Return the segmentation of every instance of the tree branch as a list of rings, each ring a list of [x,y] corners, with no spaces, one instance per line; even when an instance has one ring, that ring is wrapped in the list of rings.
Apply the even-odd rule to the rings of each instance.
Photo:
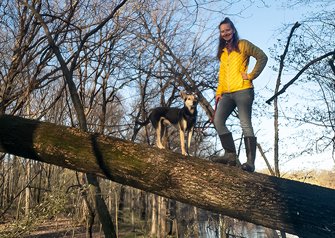
[[[294,83],[300,76],[304,71],[308,69],[308,67],[319,61],[320,61],[325,58],[332,55],[335,56],[335,51],[334,51],[327,53],[313,60],[309,63],[303,67],[304,68],[300,70],[297,75],[286,84],[283,87],[279,92],[274,95],[269,99],[265,102],[269,104],[272,102],[270,101],[272,101],[280,95],[284,93],[288,87]]]

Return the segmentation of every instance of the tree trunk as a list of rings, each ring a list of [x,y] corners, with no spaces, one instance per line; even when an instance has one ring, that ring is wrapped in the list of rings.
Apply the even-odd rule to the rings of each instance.
[[[5,169],[4,165],[3,160],[5,156],[5,153],[4,155],[0,157],[3,159],[0,160],[1,172],[1,182],[2,186],[0,186],[1,190],[0,197],[0,209],[3,209],[5,206],[4,201],[5,203],[5,191],[4,187],[5,179],[4,174],[5,176]]]
[[[166,236],[166,198],[164,197],[160,197],[160,204],[159,202],[160,208],[160,238],[165,238]]]
[[[157,238],[160,238],[161,236],[161,227],[160,229],[161,225],[161,208],[160,201],[161,203],[161,198],[159,195],[157,198],[157,236],[156,234]]]
[[[194,214],[194,220],[193,224],[194,230],[194,236],[195,238],[199,238],[200,237],[198,225],[198,216],[197,207],[195,207],[193,208]]]
[[[157,202],[156,196],[155,194],[151,194],[152,198],[152,211],[151,228],[151,235],[153,238],[156,234],[157,218],[157,205],[156,200]]]
[[[135,231],[135,190],[133,189],[131,189],[131,217],[132,231]]]
[[[227,238],[226,231],[227,225],[227,221],[224,215],[220,214],[219,219],[220,236],[220,238]]]
[[[116,230],[115,234],[116,232],[116,237],[118,237],[118,198],[116,189],[114,190],[115,198],[115,226]]]
[[[139,191],[139,194],[140,198],[139,196],[140,206],[140,219],[144,221],[146,220],[146,206],[147,208],[146,201],[146,192],[144,191]]]
[[[94,135],[78,129],[5,115],[0,115],[0,151],[60,166],[82,172],[93,174],[126,185],[195,206],[259,225],[283,231],[303,237],[335,237],[335,190],[257,173],[250,173],[235,167],[230,167],[194,157],[184,156],[174,152],[111,137]]]
[[[177,220],[176,213],[177,215],[176,205],[176,201],[171,199],[170,198],[169,204],[170,222],[170,230],[168,234],[169,235],[176,236],[178,231],[177,226]]]
[[[30,184],[28,184],[28,185],[25,189],[25,215],[27,219],[29,217],[30,201]],[[26,177],[27,179],[27,183],[29,183],[30,179],[31,166],[30,161],[28,158],[26,161],[26,169],[27,173]]]
[[[121,222],[125,221],[124,220],[124,211],[125,195],[126,187],[123,185],[121,185],[120,192],[120,199],[118,207],[119,214],[118,219]]]
[[[100,187],[99,182],[96,176],[86,172],[86,176],[89,183],[89,190],[94,201],[95,206],[97,211],[107,211],[105,212],[98,212],[99,219],[101,223],[106,237],[118,237],[114,234],[116,234],[116,232],[114,228],[114,224],[113,224],[109,214],[108,209],[104,201]]]

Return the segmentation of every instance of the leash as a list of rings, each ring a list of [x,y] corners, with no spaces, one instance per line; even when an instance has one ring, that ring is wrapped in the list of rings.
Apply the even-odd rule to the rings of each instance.
[[[199,131],[195,131],[195,132],[200,133],[206,130],[212,123],[214,119],[215,114],[217,109],[217,105],[219,101],[217,98],[215,104],[215,109],[211,120],[207,127],[206,127],[203,129]]]

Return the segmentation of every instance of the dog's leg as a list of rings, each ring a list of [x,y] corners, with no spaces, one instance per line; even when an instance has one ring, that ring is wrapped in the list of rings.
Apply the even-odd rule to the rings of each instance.
[[[184,155],[188,155],[185,150],[185,133],[184,131],[180,129],[180,138],[181,146],[182,154]]]
[[[162,116],[160,120],[161,128],[161,144],[163,148],[166,148],[168,146],[167,141],[167,132],[166,130],[168,125],[171,125],[170,121],[167,119],[163,117]]]
[[[187,154],[190,155],[189,153],[190,143],[191,145],[191,140],[193,133],[193,126],[189,132],[188,130],[187,141]]]
[[[162,124],[160,120],[158,123],[158,127],[156,128],[157,142],[157,144],[156,142],[158,148],[162,149],[163,147],[161,141],[162,136],[161,134],[162,128]]]
[[[170,121],[165,118],[162,117],[161,122],[163,125],[171,125]]]
[[[162,148],[166,149],[167,143],[166,132],[165,134],[166,130],[166,127],[162,119],[161,124],[161,141],[160,139],[162,147]]]

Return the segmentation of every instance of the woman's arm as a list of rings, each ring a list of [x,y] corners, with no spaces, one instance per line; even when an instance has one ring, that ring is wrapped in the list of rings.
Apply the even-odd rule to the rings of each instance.
[[[245,52],[248,56],[252,56],[256,59],[256,63],[254,68],[251,73],[247,75],[247,79],[252,80],[258,77],[265,67],[267,62],[268,58],[264,52],[259,48],[248,41],[244,41],[246,42],[245,48]],[[242,73],[242,77],[244,78],[245,77]]]

